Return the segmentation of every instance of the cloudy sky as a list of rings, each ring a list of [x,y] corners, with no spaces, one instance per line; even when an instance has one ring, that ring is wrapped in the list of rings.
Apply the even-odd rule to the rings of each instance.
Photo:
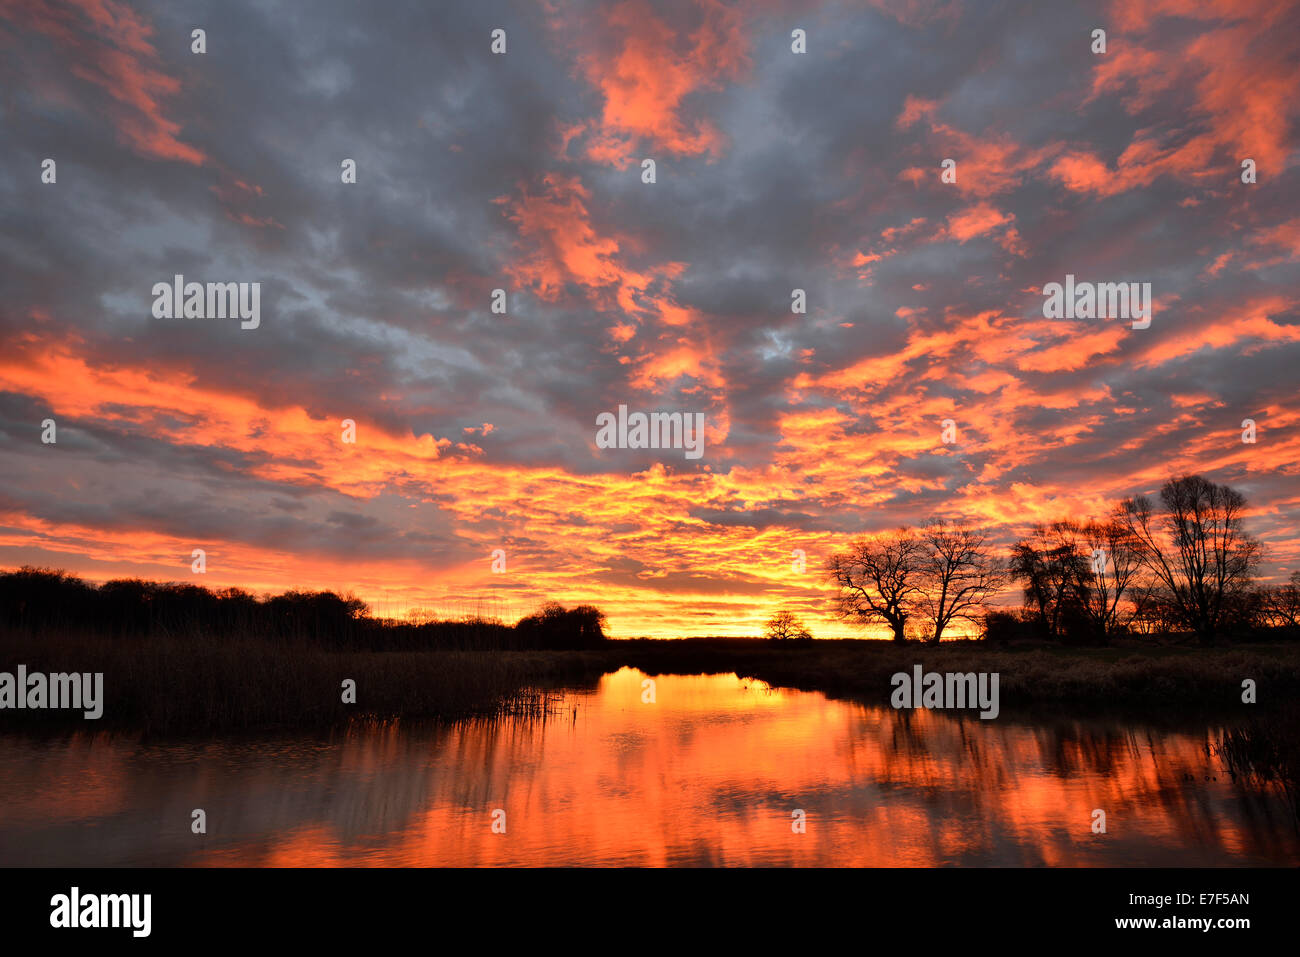
[[[381,612],[485,610],[514,618],[546,599],[600,604],[615,635],[752,634],[778,605],[805,612],[816,635],[851,633],[831,620],[820,562],[855,535],[944,515],[988,526],[1007,543],[1034,521],[1103,514],[1109,502],[1194,471],[1243,490],[1273,579],[1300,565],[1297,370],[1300,365],[1300,6],[1276,2],[960,3],[665,2],[152,3],[0,1],[0,566],[46,565],[86,576],[189,580],[192,549],[207,551],[207,586],[352,589]],[[1085,282],[1150,282],[1156,307],[1147,330],[1120,319],[1044,319],[1042,287],[1070,274]],[[179,274],[188,281],[261,282],[261,323],[154,318],[152,287]],[[596,416],[618,409],[704,413],[705,454],[596,447]],[[507,315],[490,309],[496,288],[507,290]],[[792,312],[792,289],[806,290],[807,313]],[[1257,422],[1258,442],[1242,442],[1244,418]],[[192,53],[193,29],[206,30],[206,53]],[[42,443],[42,421],[53,418],[58,442]],[[807,53],[792,52],[792,30],[805,30]],[[1255,160],[1257,183],[1240,181],[1245,158]],[[342,183],[343,160],[356,160],[356,183]],[[505,573],[492,573],[492,550],[505,550]]]

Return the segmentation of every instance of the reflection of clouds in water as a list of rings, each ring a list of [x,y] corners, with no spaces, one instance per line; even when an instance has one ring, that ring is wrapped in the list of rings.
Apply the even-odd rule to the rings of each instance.
[[[761,691],[732,675],[656,677],[657,703],[641,703],[641,672],[625,669],[602,679],[598,692],[568,699],[547,719],[480,720],[452,726],[381,724],[356,727],[331,739],[149,745],[103,735],[46,741],[0,738],[0,863],[93,864],[135,863],[360,864],[722,864],[996,865],[1296,863],[1300,853],[1284,799],[1228,777],[1204,752],[1210,731],[1125,730],[1112,722],[1052,719],[1036,725],[869,707],[795,691]],[[189,833],[190,811],[199,806],[208,812],[208,835]],[[497,807],[507,810],[507,834],[491,834],[489,813]],[[792,833],[790,811],[798,806],[809,813],[806,834]],[[1107,810],[1108,834],[1091,834],[1091,810]]]

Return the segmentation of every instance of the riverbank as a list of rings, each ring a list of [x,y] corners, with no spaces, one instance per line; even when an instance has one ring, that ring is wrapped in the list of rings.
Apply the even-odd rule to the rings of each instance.
[[[619,659],[648,673],[671,672],[684,667],[717,671],[731,671],[775,685],[887,705],[894,673],[910,673],[917,664],[926,672],[998,672],[1003,708],[1144,709],[1154,706],[1213,710],[1242,707],[1242,680],[1253,679],[1261,707],[1300,696],[1300,646],[1295,643],[1253,644],[1219,648],[1133,644],[1100,648],[1064,648],[1057,646],[996,647],[980,641],[899,644],[888,641],[818,641],[790,648],[764,641],[744,639],[731,641],[701,641],[699,649],[677,648],[694,642],[629,642]]]
[[[774,685],[878,704],[889,703],[892,675],[921,666],[926,672],[997,672],[1003,712],[1025,709],[1111,710],[1240,711],[1243,680],[1254,680],[1261,710],[1300,695],[1300,645],[1286,643],[1225,648],[1133,647],[1089,649],[993,648],[979,642],[898,645],[879,641],[821,641],[789,646],[755,639],[626,640],[583,651],[333,651],[252,640],[180,640],[114,641],[96,637],[0,636],[0,672],[14,673],[20,663],[30,673],[104,673],[103,718],[88,722],[78,710],[0,710],[0,729],[79,726],[103,729],[124,727],[149,733],[200,733],[332,725],[360,716],[454,719],[475,716],[541,713],[549,693],[565,688],[593,688],[601,675],[630,665],[651,675],[732,673]]]

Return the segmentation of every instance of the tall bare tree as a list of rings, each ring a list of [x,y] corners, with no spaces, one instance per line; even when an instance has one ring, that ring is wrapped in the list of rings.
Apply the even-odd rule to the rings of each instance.
[[[1087,553],[1090,573],[1079,581],[1080,606],[1100,638],[1105,641],[1130,620],[1138,607],[1138,587],[1142,564],[1139,549],[1121,515],[1117,514],[1102,522],[1092,521],[1077,526],[1079,539]]]
[[[918,596],[917,605],[932,624],[928,640],[937,643],[951,623],[960,620],[975,621],[979,612],[1005,583],[1005,567],[994,553],[986,530],[961,527],[945,520],[935,519],[924,524],[920,534],[925,550],[922,560],[923,587]]]
[[[837,588],[836,611],[840,617],[865,623],[888,623],[895,641],[906,641],[905,628],[914,611],[923,583],[924,543],[911,528],[904,528],[855,541],[848,551],[832,555],[828,561],[829,577]]]
[[[1260,544],[1244,529],[1245,498],[1236,490],[1195,475],[1168,480],[1159,492],[1163,510],[1159,514],[1150,499],[1143,495],[1124,501],[1121,512],[1143,563],[1158,581],[1181,624],[1193,631],[1202,644],[1214,640],[1239,592],[1250,587],[1251,577],[1259,561]]]

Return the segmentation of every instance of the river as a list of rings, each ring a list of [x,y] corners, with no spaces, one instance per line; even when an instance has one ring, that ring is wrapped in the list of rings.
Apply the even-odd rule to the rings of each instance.
[[[1218,729],[1202,724],[1173,731],[1114,721],[1053,718],[1039,723],[867,706],[722,675],[655,677],[654,702],[646,702],[642,673],[627,668],[601,678],[596,689],[563,693],[546,719],[514,717],[446,725],[358,724],[327,737],[278,737],[196,742],[160,742],[101,732],[58,737],[0,736],[0,865],[163,866],[861,865],[886,866],[1296,865],[1300,860],[1295,814],[1277,787],[1232,780],[1207,749]],[[195,809],[204,811],[207,833],[192,833]],[[1106,833],[1093,832],[1096,810],[1105,811]]]

